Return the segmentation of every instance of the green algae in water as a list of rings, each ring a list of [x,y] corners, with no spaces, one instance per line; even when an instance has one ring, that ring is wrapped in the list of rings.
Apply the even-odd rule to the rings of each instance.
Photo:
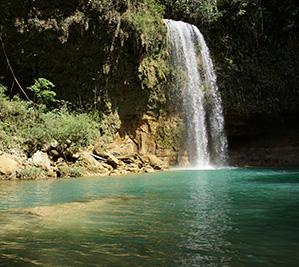
[[[189,170],[114,178],[93,178],[51,181],[14,182],[0,182],[0,266],[180,266],[297,266],[299,259],[299,171],[293,170],[226,169],[203,171]]]

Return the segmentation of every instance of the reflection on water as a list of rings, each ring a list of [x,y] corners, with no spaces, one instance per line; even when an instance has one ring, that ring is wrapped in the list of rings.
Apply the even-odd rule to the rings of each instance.
[[[189,255],[181,261],[179,265],[182,266],[191,266],[200,264],[204,266],[214,264],[222,264],[229,263],[231,258],[225,252],[230,245],[229,241],[225,239],[225,235],[232,230],[230,219],[227,214],[227,211],[230,207],[230,200],[227,194],[229,187],[228,181],[224,176],[218,181],[217,185],[222,190],[218,190],[212,185],[213,181],[209,180],[209,173],[205,172],[200,174],[200,179],[196,179],[194,183],[190,185],[189,191],[190,193],[190,200],[185,203],[184,212],[184,219],[182,222],[182,227],[188,225],[189,227],[184,240],[180,247],[184,248]],[[209,251],[213,251],[213,256],[209,256]],[[192,207],[192,211],[190,211],[190,207]]]
[[[299,202],[299,172],[289,171],[232,169],[234,170],[213,170],[207,171],[189,170],[113,179],[84,179],[11,183],[0,183],[0,266],[148,266],[296,266],[299,259],[297,252],[299,248]]]

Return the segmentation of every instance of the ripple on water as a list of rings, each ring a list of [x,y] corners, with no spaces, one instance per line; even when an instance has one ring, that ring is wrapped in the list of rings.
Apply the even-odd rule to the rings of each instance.
[[[0,266],[62,266],[184,266],[295,266],[299,261],[299,239],[299,203],[298,199],[299,189],[299,172],[289,171],[233,169],[234,170],[180,171],[111,179],[80,179],[53,182],[48,184],[41,182],[33,182],[8,185],[8,191],[1,183],[0,194]]]

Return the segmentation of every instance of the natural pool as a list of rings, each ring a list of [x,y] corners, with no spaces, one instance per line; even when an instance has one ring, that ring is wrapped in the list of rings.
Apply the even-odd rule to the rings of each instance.
[[[0,266],[51,266],[55,267],[66,266],[74,267],[81,266],[210,266],[299,266],[299,170],[249,169],[203,170],[188,170],[113,178],[88,178],[24,182],[0,182]]]

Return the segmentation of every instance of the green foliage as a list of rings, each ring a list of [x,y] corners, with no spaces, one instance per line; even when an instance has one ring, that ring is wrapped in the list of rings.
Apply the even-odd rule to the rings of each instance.
[[[36,100],[38,104],[44,104],[47,106],[53,104],[55,101],[56,103],[56,92],[52,91],[55,87],[55,85],[51,82],[48,80],[44,78],[37,78],[39,79],[35,79],[35,83],[31,86],[27,88],[34,93],[35,99]]]
[[[97,123],[87,114],[71,114],[67,112],[60,112],[58,113],[50,112],[45,114],[41,117],[44,125],[48,128],[49,134],[45,133],[45,140],[48,136],[52,139],[56,140],[59,144],[64,145],[69,143],[76,148],[85,147],[93,143],[98,133],[97,127],[98,127]]]
[[[5,96],[5,91],[6,93],[7,89],[4,85],[0,84],[0,96],[1,98]]]
[[[298,42],[298,35],[295,30],[299,23],[295,18],[299,11],[298,5],[293,1],[286,3],[282,1],[238,0],[223,0],[218,2],[218,9],[222,16],[212,25],[210,31],[206,35],[209,39],[209,47],[213,52],[218,72],[218,79],[226,110],[235,109],[239,112],[247,115],[259,113],[264,115],[289,113],[297,112],[299,97],[296,88],[298,92],[297,64],[299,56],[296,46]]]
[[[99,135],[97,123],[92,118],[89,114],[74,114],[67,111],[59,111],[61,112],[52,111],[54,112],[40,113],[36,119],[29,124],[25,125],[20,133],[24,141],[28,148],[28,153],[31,153],[37,150],[53,141],[57,141],[61,147],[70,147],[76,150],[82,147],[86,147],[92,144]]]
[[[82,172],[81,172],[80,168],[74,167],[69,167],[68,172],[69,176],[75,178],[80,177],[82,176]]]
[[[86,110],[91,107],[106,112],[107,101],[113,103],[114,109],[124,109],[120,108],[121,101],[119,95],[125,94],[128,99],[132,94],[137,98],[143,98],[141,102],[135,100],[135,106],[125,108],[126,112],[122,117],[129,116],[136,110],[143,111],[152,91],[156,94],[155,89],[160,90],[167,77],[166,52],[166,27],[163,22],[163,6],[155,0],[119,0],[115,1],[103,0],[77,1],[70,3],[65,2],[40,0],[30,4],[28,1],[22,1],[9,5],[0,3],[0,10],[4,18],[3,23],[3,37],[10,60],[14,63],[14,69],[21,84],[26,85],[33,77],[49,77],[59,90],[55,90],[59,99],[65,99]],[[31,88],[38,104],[46,104],[49,109],[53,104],[53,87],[42,89],[44,84],[37,80]],[[4,71],[1,74],[9,87],[12,83],[11,76],[0,54],[0,69]],[[16,84],[13,90],[18,90]],[[144,90],[139,90],[140,86]]]
[[[71,113],[66,109],[48,111],[41,107],[34,108],[27,102],[20,100],[17,96],[10,100],[3,93],[4,89],[1,86],[0,93],[0,149],[7,150],[14,148],[24,148],[28,154],[31,154],[54,140],[58,142],[61,147],[70,147],[77,149],[91,145],[95,140],[100,137],[99,128],[101,124],[101,120],[93,114],[87,113]]]
[[[107,102],[113,103],[114,110],[122,111],[122,119],[145,111],[149,109],[160,109],[165,99],[164,81],[168,78],[166,43],[167,37],[162,17],[185,21],[197,25],[204,34],[216,66],[220,90],[224,98],[225,107],[249,112],[278,112],[293,113],[298,111],[298,16],[299,10],[297,2],[293,0],[288,1],[274,0],[269,1],[251,0],[121,0],[114,1],[104,0],[75,1],[70,4],[66,1],[52,1],[40,0],[33,3],[29,1],[10,1],[9,5],[4,1],[0,4],[1,34],[10,60],[21,84],[25,84],[32,79],[32,75],[39,77],[51,77],[56,86],[63,90],[56,91],[60,99],[65,99],[80,107],[89,107],[94,103],[94,108],[106,112]],[[10,87],[13,79],[0,52],[1,81],[5,81],[6,85]],[[34,89],[38,103],[52,102],[54,94]],[[18,90],[16,84],[12,90]],[[45,90],[54,91],[52,87]],[[9,113],[13,117],[13,110]]]
[[[170,16],[179,20],[183,20],[193,22],[201,21],[204,24],[209,24],[217,20],[222,14],[219,12],[217,4],[220,1],[214,0],[159,0],[159,2],[165,6],[166,13],[172,15]]]
[[[126,14],[126,20],[130,22],[138,34],[137,44],[138,42],[138,49],[142,49],[145,51],[140,60],[138,70],[140,79],[144,88],[152,89],[165,80],[168,73],[167,63],[166,65],[167,51],[166,43],[167,29],[163,21],[164,7],[155,0],[143,0],[134,5]]]
[[[158,146],[161,148],[169,148],[174,147],[172,148],[178,149],[181,145],[181,139],[183,135],[183,128],[184,130],[183,124],[181,120],[171,120],[173,119],[168,120],[165,118],[161,118],[161,119],[157,128],[156,129],[155,134],[155,138],[157,141]]]
[[[130,19],[138,32],[139,32],[141,40],[141,45],[146,48],[146,51],[156,53],[154,52],[159,52],[159,42],[163,41],[164,34],[166,33],[166,28],[162,20],[163,16],[163,7],[154,0],[144,0],[134,7],[129,14],[130,15]]]
[[[18,179],[23,180],[32,180],[41,179],[46,177],[46,175],[45,171],[40,168],[34,167],[26,167],[26,168],[19,170],[18,171],[16,175]]]

